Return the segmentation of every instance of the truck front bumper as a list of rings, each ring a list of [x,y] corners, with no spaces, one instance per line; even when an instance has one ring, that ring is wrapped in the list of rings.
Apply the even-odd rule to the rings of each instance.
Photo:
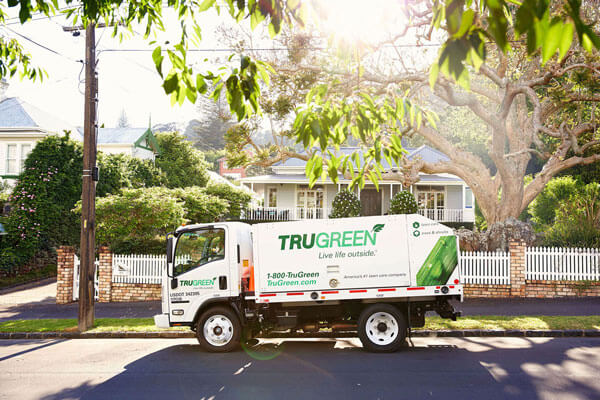
[[[154,321],[156,326],[163,329],[171,327],[170,326],[169,315],[167,314],[158,314],[154,316]]]

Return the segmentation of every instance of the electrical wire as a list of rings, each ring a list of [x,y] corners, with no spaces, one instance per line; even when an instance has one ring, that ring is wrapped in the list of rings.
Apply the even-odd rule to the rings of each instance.
[[[24,39],[54,54],[69,60],[73,62],[79,63],[83,63],[83,60],[78,60],[63,54],[57,51],[52,49],[47,46],[40,43],[32,39],[27,36],[20,33],[9,27],[5,26],[5,30],[6,29]]]

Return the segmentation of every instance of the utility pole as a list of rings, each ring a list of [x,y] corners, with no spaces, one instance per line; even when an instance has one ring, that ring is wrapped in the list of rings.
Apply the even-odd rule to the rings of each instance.
[[[97,179],[96,158],[97,126],[96,116],[97,108],[96,46],[95,39],[95,23],[90,22],[86,28],[85,83],[84,124],[83,163],[82,188],[82,212],[80,244],[79,299],[79,306],[78,325],[79,331],[85,331],[93,327],[94,319],[94,306],[95,256],[95,183]]]

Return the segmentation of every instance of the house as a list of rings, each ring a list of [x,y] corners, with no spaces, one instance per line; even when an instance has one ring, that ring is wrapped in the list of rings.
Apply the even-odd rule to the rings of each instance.
[[[324,182],[320,180],[311,188],[305,174],[305,161],[295,158],[291,158],[272,166],[273,174],[268,175],[248,177],[240,179],[241,183],[248,186],[259,194],[264,206],[251,208],[245,211],[244,218],[248,220],[287,220],[310,219],[327,219],[331,212],[333,200],[337,192],[347,187],[351,181],[340,175],[335,185],[329,178]],[[409,188],[417,200],[420,214],[437,221],[459,223],[463,222],[470,223],[474,222],[474,198],[471,190],[459,177],[449,174],[438,174],[434,175],[420,174],[420,181]],[[384,215],[389,212],[391,197],[404,188],[399,181],[381,180],[378,191],[372,183],[367,183],[362,190],[353,189],[361,201],[363,215]],[[405,148],[409,159],[421,158],[429,162],[445,161],[449,158],[442,153],[428,146],[424,145],[417,148]],[[358,148],[347,147],[340,150],[348,155]],[[393,168],[385,161],[381,161],[386,172]]]
[[[65,130],[71,131],[71,138],[81,141],[82,137],[76,128],[54,116],[47,113],[26,102],[15,97],[0,99],[0,178],[11,181],[21,173],[25,159],[38,141],[49,135],[63,135]]]
[[[223,157],[217,160],[218,164],[218,171],[219,175],[225,177],[229,177],[235,179],[245,178],[246,176],[245,168],[240,167],[234,168],[228,168],[226,157]]]
[[[23,165],[25,160],[38,141],[49,135],[65,135],[64,131],[70,131],[70,137],[75,140],[83,142],[83,131],[40,109],[16,97],[0,99],[0,178],[12,183],[22,171]],[[153,159],[160,151],[156,140],[150,128],[98,128],[97,146],[98,150],[109,154],[120,153],[143,159]]]
[[[155,136],[150,128],[98,128],[97,145],[98,150],[108,154],[124,154],[141,159],[149,159],[154,160],[155,156],[160,153],[159,145]],[[84,132],[80,131],[81,135]]]

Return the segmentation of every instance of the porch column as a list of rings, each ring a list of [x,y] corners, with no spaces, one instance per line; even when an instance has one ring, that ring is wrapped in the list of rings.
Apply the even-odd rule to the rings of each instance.
[[[391,201],[393,197],[393,185],[395,184],[391,183],[390,184],[390,193],[389,197]]]

